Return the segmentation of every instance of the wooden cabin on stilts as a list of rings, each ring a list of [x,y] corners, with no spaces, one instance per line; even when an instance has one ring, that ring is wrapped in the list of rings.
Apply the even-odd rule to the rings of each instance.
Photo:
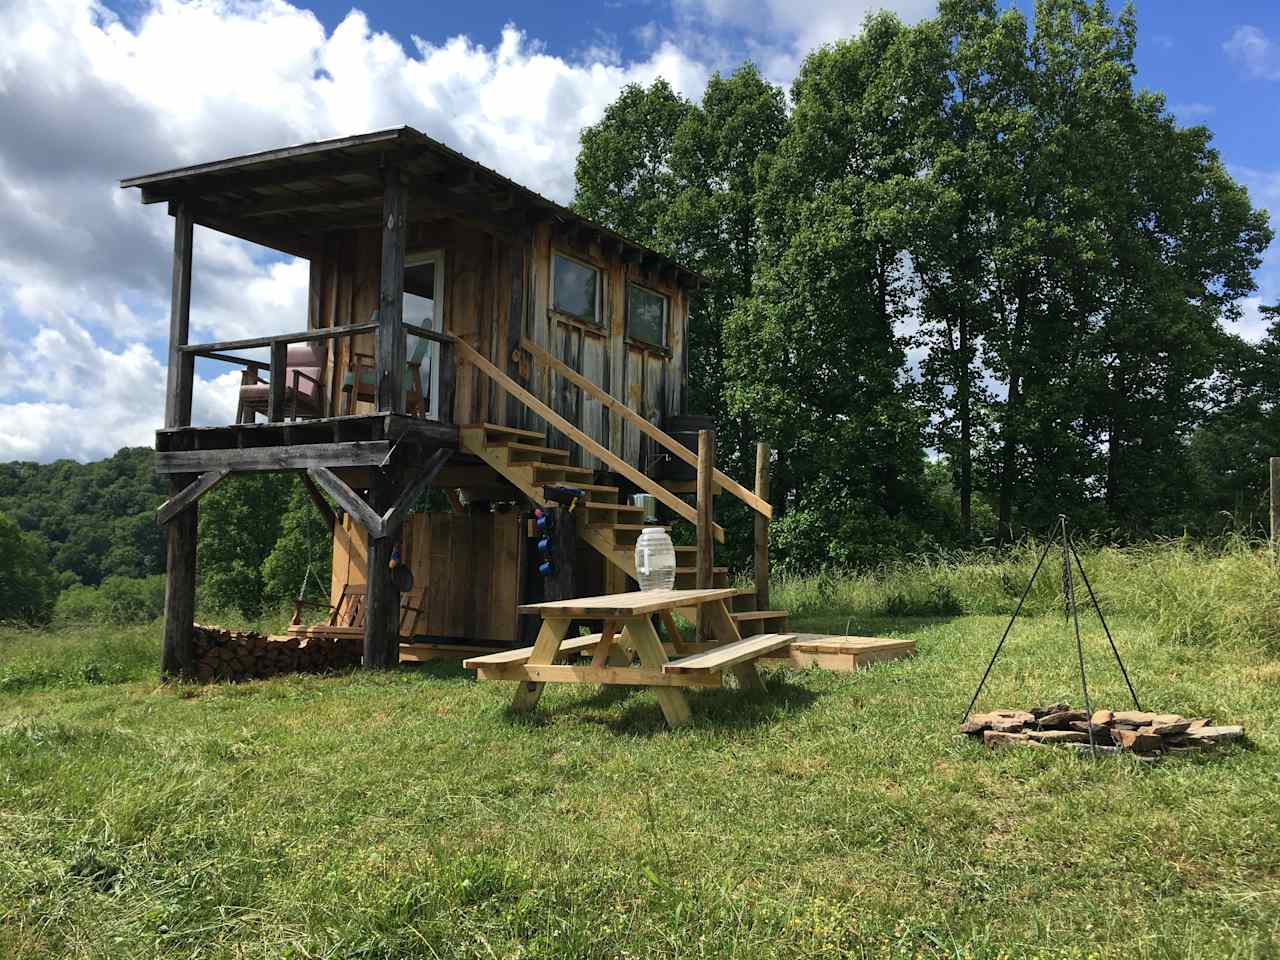
[[[700,278],[676,262],[534,193],[409,127],[235,157],[122,181],[147,203],[167,203],[175,229],[165,422],[156,435],[157,462],[172,494],[158,516],[167,531],[168,569],[162,670],[191,674],[198,500],[233,472],[299,471],[336,537],[330,618],[318,627],[362,632],[364,666],[385,669],[401,660],[520,643],[518,604],[627,590],[642,513],[631,494],[654,496],[669,521],[697,526],[696,546],[678,547],[677,587],[726,586],[729,572],[712,557],[724,531],[714,522],[714,497],[735,496],[756,512],[755,587],[740,590],[732,612],[743,634],[785,630],[786,612],[755,608],[768,594],[768,450],[758,450],[755,489],[747,489],[716,469],[708,422],[687,410],[689,301]],[[260,335],[226,342],[190,342],[193,227],[198,224],[310,262],[307,316],[281,317],[263,309]],[[231,364],[243,370],[235,423],[193,426],[192,395],[197,365]],[[540,576],[529,521],[533,508],[560,512],[559,562],[550,576]],[[554,493],[569,488],[582,492],[572,511]],[[416,510],[433,489],[440,510]],[[412,571],[409,597],[395,563]]]

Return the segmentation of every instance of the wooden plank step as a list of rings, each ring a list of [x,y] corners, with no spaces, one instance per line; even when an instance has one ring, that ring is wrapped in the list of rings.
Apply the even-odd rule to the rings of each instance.
[[[521,437],[545,442],[545,434],[541,432],[528,430],[484,422],[480,423],[463,425],[460,429],[481,429],[488,433],[499,433],[515,437]]]
[[[593,501],[589,500],[579,505],[589,510],[620,512],[618,513],[643,513],[643,508],[634,505]]]
[[[528,646],[465,659],[462,666],[467,669],[477,669],[481,667],[523,664],[532,654],[534,647]],[[601,641],[602,635],[598,633],[580,637],[566,638],[560,645],[559,655],[582,651],[595,646]]]
[[[691,673],[725,669],[747,661],[756,659],[768,653],[790,645],[795,638],[794,634],[761,634],[736,641],[705,652],[693,654],[664,664],[663,671],[669,673]]]
[[[523,454],[535,454],[542,457],[557,458],[568,458],[570,454],[568,450],[518,442],[495,441],[491,442],[486,438],[485,447],[497,447]]]
[[[737,621],[774,620],[784,620],[789,616],[788,611],[782,610],[753,610],[749,611],[738,611],[730,613],[731,618]]]
[[[642,532],[652,526],[667,527],[669,528],[669,524],[659,522],[654,524],[636,524],[616,523],[607,525],[615,530],[625,532]]]
[[[696,575],[697,571],[697,567],[682,567],[678,566],[675,571],[677,576],[684,575]],[[712,569],[713,574],[727,574],[730,569],[726,566],[714,566]]]
[[[515,466],[533,468],[535,477],[542,473],[550,473],[563,474],[569,476],[594,476],[594,471],[590,468],[574,466],[567,464],[556,464],[534,461],[516,463]]]
[[[563,480],[561,481],[552,481],[540,482],[538,485],[542,487],[557,486],[568,487],[589,492],[598,492],[618,494],[619,488],[615,486],[587,483],[570,480]]]

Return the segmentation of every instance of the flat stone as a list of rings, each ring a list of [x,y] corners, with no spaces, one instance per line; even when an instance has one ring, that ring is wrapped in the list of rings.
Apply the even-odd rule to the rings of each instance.
[[[1189,728],[1192,721],[1180,718],[1176,721],[1164,722],[1157,721],[1145,727],[1140,728],[1140,732],[1148,733],[1162,737],[1175,736],[1185,733]]]
[[[1092,724],[1093,739],[1095,743],[1109,745],[1113,743],[1111,728],[1106,726],[1095,724]],[[1070,724],[1071,729],[1082,733],[1086,735],[1086,740],[1090,729],[1090,724],[1084,721],[1075,721]]]
[[[1026,725],[1023,721],[1011,719],[998,719],[991,722],[989,729],[995,731],[1013,733],[1023,732]]]
[[[1065,703],[1055,703],[1057,704],[1045,705],[1034,707],[1030,711],[1036,719],[1052,714],[1068,711],[1071,709],[1069,704]]]
[[[1038,725],[1041,730],[1056,729],[1066,728],[1072,721],[1086,721],[1090,715],[1082,710],[1067,710],[1048,714],[1039,718]]]
[[[1226,725],[1224,726],[1206,726],[1188,732],[1186,739],[1188,743],[1211,744],[1225,743],[1240,740],[1244,735],[1244,728],[1240,725]]]
[[[1043,730],[1028,732],[1027,737],[1038,742],[1055,744],[1060,743],[1073,743],[1088,742],[1088,735],[1074,730]]]
[[[1117,723],[1136,727],[1145,726],[1156,720],[1159,715],[1154,713],[1141,711],[1122,711],[1114,713],[1113,721]]]
[[[1090,721],[1096,726],[1108,726],[1114,721],[1115,715],[1113,711],[1103,709],[1095,711]]]
[[[1192,718],[1188,728],[1189,731],[1195,731],[1212,725],[1212,722],[1210,718]]]
[[[1149,753],[1163,748],[1163,742],[1160,737],[1134,730],[1122,729],[1113,729],[1112,735],[1116,745],[1125,750],[1140,753]]]

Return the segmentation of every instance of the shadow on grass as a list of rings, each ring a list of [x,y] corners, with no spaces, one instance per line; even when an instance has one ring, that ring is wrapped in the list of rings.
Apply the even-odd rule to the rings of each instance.
[[[735,688],[685,688],[692,716],[692,726],[720,730],[742,730],[785,721],[811,706],[821,694],[788,678],[773,674],[765,678],[765,691],[746,691]],[[634,736],[649,736],[670,731],[660,706],[652,696],[638,696],[644,688],[629,686],[605,686],[586,699],[560,704],[553,708],[541,705],[531,713],[517,713],[508,707],[504,712],[504,718],[515,725],[536,727],[548,725],[554,717],[563,715],[572,716],[584,723],[605,727],[615,734]]]

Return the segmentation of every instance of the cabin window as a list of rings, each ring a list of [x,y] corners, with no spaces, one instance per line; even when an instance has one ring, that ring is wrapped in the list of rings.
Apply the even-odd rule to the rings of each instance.
[[[553,293],[552,306],[555,311],[594,325],[599,325],[599,297],[600,287],[598,270],[581,262],[556,253],[553,257],[552,279]]]
[[[663,348],[667,347],[667,336],[669,301],[668,297],[632,282],[628,287],[627,322],[627,336],[645,343]]]

